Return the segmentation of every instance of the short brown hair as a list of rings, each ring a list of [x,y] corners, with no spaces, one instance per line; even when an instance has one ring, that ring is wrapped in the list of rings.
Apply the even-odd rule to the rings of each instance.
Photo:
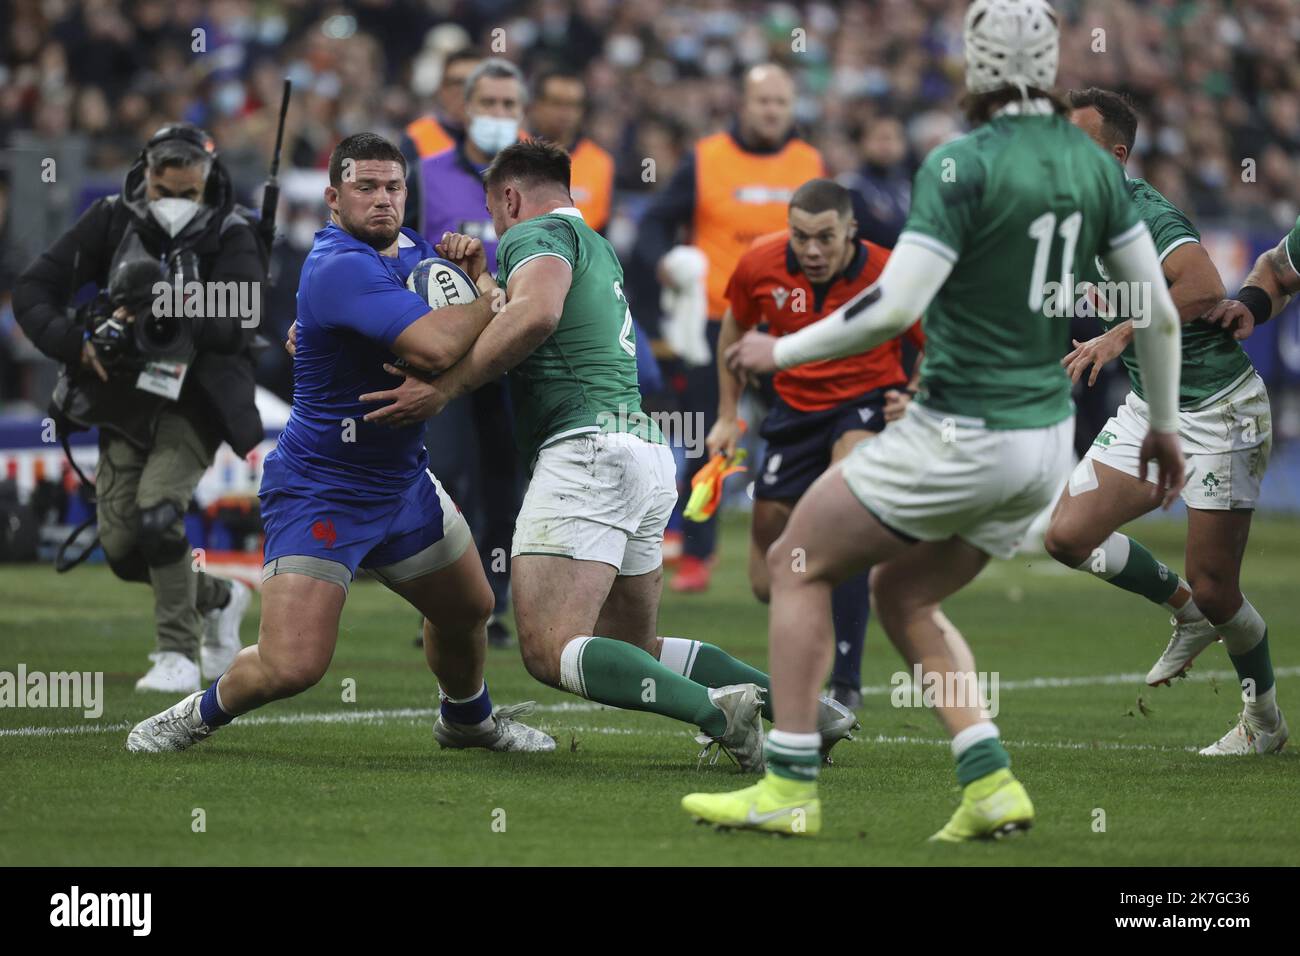
[[[848,189],[833,180],[825,178],[816,178],[806,182],[796,189],[789,203],[789,208],[802,210],[811,214],[818,214],[832,209],[842,217],[852,216],[852,198]]]
[[[483,178],[486,188],[490,190],[507,181],[515,181],[526,187],[531,186],[547,185],[562,188],[566,194],[570,192],[571,160],[567,151],[560,147],[543,139],[527,139],[510,145],[498,152],[484,173]]]

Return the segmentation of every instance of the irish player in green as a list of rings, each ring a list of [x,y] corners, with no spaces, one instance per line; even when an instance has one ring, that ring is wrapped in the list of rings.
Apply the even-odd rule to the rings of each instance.
[[[512,580],[521,654],[528,670],[537,680],[600,703],[672,717],[699,726],[705,747],[718,744],[746,770],[760,770],[767,676],[706,642],[657,635],[664,530],[677,498],[674,460],[655,423],[641,409],[636,369],[634,327],[623,292],[624,274],[612,246],[585,223],[570,196],[570,158],[564,150],[542,141],[526,141],[502,149],[484,175],[488,207],[501,240],[497,254],[503,305],[461,361],[430,383],[409,376],[400,388],[374,398],[395,401],[367,418],[397,424],[435,415],[448,401],[508,372],[520,451],[530,477],[512,543]],[[823,698],[816,722],[827,750],[857,723],[852,711]]]
[[[1181,493],[1189,511],[1184,580],[1117,528],[1154,509],[1148,483],[1139,477],[1139,446],[1147,429],[1148,405],[1132,344],[1132,323],[1109,314],[1104,292],[1090,297],[1107,332],[1076,347],[1063,361],[1075,382],[1091,368],[1090,385],[1105,362],[1121,357],[1131,380],[1132,391],[1098,436],[1061,494],[1044,541],[1047,549],[1056,560],[1146,598],[1172,612],[1173,636],[1146,678],[1153,687],[1184,674],[1198,654],[1221,637],[1242,683],[1244,707],[1233,728],[1199,753],[1209,756],[1278,752],[1287,740],[1287,724],[1278,708],[1265,622],[1240,590],[1240,571],[1252,517],[1271,446],[1271,411],[1266,387],[1230,329],[1200,320],[1224,298],[1223,284],[1193,225],[1174,205],[1142,179],[1128,179],[1127,190],[1154,239],[1168,288],[1183,324],[1179,432],[1189,478]],[[1090,89],[1071,94],[1072,120],[1123,167],[1136,136],[1137,116],[1128,101],[1114,92]],[[1105,289],[1105,275],[1090,277]]]
[[[973,580],[992,556],[1009,557],[1035,516],[1050,504],[1072,466],[1070,383],[1059,363],[1069,333],[1061,295],[1097,254],[1114,277],[1151,286],[1150,307],[1135,317],[1135,341],[1152,423],[1139,455],[1159,463],[1158,499],[1172,500],[1182,482],[1182,461],[1176,438],[1179,350],[1175,310],[1162,281],[1155,249],[1128,196],[1119,168],[1063,115],[1068,107],[1053,95],[1060,29],[1045,0],[974,0],[965,17],[966,111],[976,130],[929,153],[915,177],[910,215],[879,281],[832,315],[778,340],[750,332],[727,353],[731,368],[756,373],[852,354],[898,334],[923,312],[927,346],[919,392],[903,418],[824,473],[799,502],[767,558],[771,575],[770,648],[776,726],[767,739],[767,776],[755,787],[732,793],[687,795],[682,807],[698,819],[724,826],[812,835],[821,827],[814,702],[832,656],[831,590],[840,580],[871,564],[872,602],[890,639],[908,662],[944,688],[936,713],[951,738],[963,802],[934,839],[954,842],[1005,835],[1031,826],[1034,810],[977,692],[976,676],[956,661],[933,616],[941,601]],[[796,548],[805,560],[791,566]]]

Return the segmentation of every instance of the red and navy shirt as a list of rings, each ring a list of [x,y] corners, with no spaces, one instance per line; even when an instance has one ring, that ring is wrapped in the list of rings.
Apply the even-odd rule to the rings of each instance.
[[[740,259],[725,291],[733,317],[744,330],[765,322],[774,336],[788,335],[826,316],[875,282],[888,258],[889,250],[862,240],[847,268],[828,282],[814,285],[805,276],[789,243],[788,230],[759,238]],[[907,382],[902,365],[902,340],[904,336],[920,350],[925,346],[919,319],[903,334],[864,353],[848,357],[811,363],[775,373],[774,386],[781,399],[800,411],[818,411],[832,408],[879,388]]]

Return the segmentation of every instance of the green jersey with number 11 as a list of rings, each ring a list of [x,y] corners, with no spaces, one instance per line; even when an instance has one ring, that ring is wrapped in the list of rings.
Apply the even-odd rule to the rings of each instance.
[[[1039,428],[1054,424],[1072,415],[1071,384],[1059,361],[1069,350],[1069,315],[1075,287],[1090,270],[1094,257],[1131,241],[1144,229],[1117,164],[1063,116],[1054,114],[1046,99],[1027,103],[1013,102],[972,133],[932,150],[915,176],[910,214],[898,242],[915,241],[954,263],[953,270],[923,316],[926,345],[918,402],[941,413],[982,419],[990,429]]]
[[[635,332],[623,289],[623,269],[610,243],[586,224],[577,208],[565,208],[518,223],[506,231],[497,250],[498,282],[504,290],[516,269],[536,258],[550,256],[566,261],[573,273],[559,322],[551,336],[509,374],[517,443],[526,466],[530,467],[541,447],[565,437],[590,432],[631,432],[653,442],[663,442],[656,425],[642,411],[638,384]]]

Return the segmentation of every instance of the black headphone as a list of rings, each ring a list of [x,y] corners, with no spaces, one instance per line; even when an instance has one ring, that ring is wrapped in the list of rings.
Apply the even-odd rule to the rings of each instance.
[[[218,158],[214,140],[207,132],[198,127],[188,123],[178,123],[165,126],[156,131],[145,145],[145,151],[169,140],[179,140],[187,142],[205,152],[213,159]]]

